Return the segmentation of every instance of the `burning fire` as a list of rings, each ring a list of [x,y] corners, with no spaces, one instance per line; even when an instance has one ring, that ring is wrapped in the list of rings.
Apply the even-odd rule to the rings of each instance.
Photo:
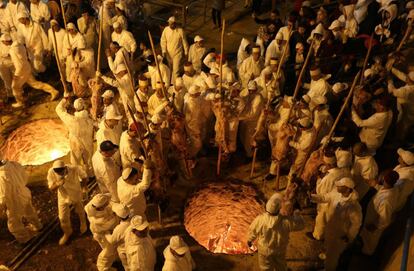
[[[263,205],[258,199],[258,193],[253,187],[246,184],[238,184],[237,183],[211,183],[197,191],[190,199],[187,203],[184,216],[184,225],[189,234],[201,245],[213,253],[238,254],[248,254],[257,249],[247,247],[248,228],[255,217],[264,211]]]
[[[63,123],[56,119],[41,119],[26,124],[18,128],[11,133],[1,148],[0,152],[4,159],[16,161],[24,165],[40,165],[55,160],[64,156],[70,151],[68,133]]]

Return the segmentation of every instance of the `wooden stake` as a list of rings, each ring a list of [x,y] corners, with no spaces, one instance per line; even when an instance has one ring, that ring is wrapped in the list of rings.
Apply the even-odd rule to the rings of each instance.
[[[255,147],[254,149],[252,162],[251,167],[250,175],[250,179],[252,179],[254,174],[255,165],[257,154],[258,147]]]
[[[367,66],[370,54],[372,49],[373,39],[373,32],[370,37],[369,45],[368,50],[365,57],[362,69],[362,73],[364,72]],[[362,84],[363,80],[363,76],[361,76],[360,79],[359,84]]]
[[[216,171],[217,176],[220,176],[221,168],[221,161],[222,151],[222,147],[223,146],[219,145],[218,156],[217,162]]]
[[[52,27],[52,30],[54,44],[53,45],[55,57],[57,64],[58,70],[60,75],[60,79],[63,86],[64,91],[64,95],[68,93],[67,87],[65,79],[59,58],[59,54],[57,48],[57,42],[55,32]]]
[[[219,68],[220,76],[219,95],[220,94],[222,93],[223,75],[222,67],[223,63],[224,49],[224,42],[225,24],[225,19],[223,19],[222,24],[221,41],[221,49],[220,53],[221,55],[220,60],[220,64]]]
[[[152,36],[150,31],[148,31],[148,35],[151,46],[152,52],[155,60],[156,66],[162,87],[163,94],[165,99],[168,100],[168,96],[167,93],[163,80],[159,64],[153,41]]]
[[[402,40],[401,40],[399,45],[398,46],[396,50],[396,52],[399,52],[409,36],[412,30],[412,23],[410,23],[407,27],[407,28]]]
[[[103,29],[103,22],[104,16],[103,7],[104,3],[102,1],[101,12],[101,17],[99,23],[99,34],[98,47],[97,64],[96,70],[99,72],[100,72],[101,56],[102,43]]]
[[[137,128],[137,131],[140,143],[144,151],[144,154],[145,158],[148,158],[148,150],[146,148],[143,139],[144,141],[144,138],[139,128],[138,123],[136,120],[132,110],[128,103],[127,106],[127,107],[132,119],[133,119],[133,122]]]

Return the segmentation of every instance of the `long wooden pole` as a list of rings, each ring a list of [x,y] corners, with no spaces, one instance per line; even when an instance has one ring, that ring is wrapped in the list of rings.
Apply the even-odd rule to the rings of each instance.
[[[368,50],[365,57],[362,69],[362,73],[364,72],[367,66],[370,54],[372,49],[373,41],[373,34],[371,34],[369,44]],[[360,79],[359,84],[362,84],[363,80],[363,76],[361,76]]]
[[[96,70],[99,72],[100,72],[101,56],[102,44],[103,28],[103,24],[104,16],[103,7],[104,3],[102,3],[101,10],[101,17],[99,23],[99,34],[98,47],[97,64]]]
[[[144,154],[145,158],[148,158],[148,152],[146,148],[143,139],[144,141],[144,138],[139,128],[138,123],[136,120],[132,110],[129,104],[127,104],[127,107],[133,121],[137,129],[137,131],[140,143],[144,151]]]
[[[63,70],[61,66],[59,55],[57,48],[57,44],[56,35],[54,30],[52,26],[52,31],[54,44],[53,44],[54,49],[54,53],[57,64],[58,70],[60,75],[60,79],[63,86],[64,91],[64,95],[68,93],[66,82],[64,78]]]
[[[148,35],[151,46],[152,52],[155,60],[156,66],[158,72],[159,78],[160,76],[160,81],[162,85],[162,91],[165,99],[168,100],[168,97],[164,82],[162,76],[160,68],[159,63],[155,49],[155,48],[152,37],[151,33],[148,29]]]
[[[324,148],[327,146],[333,134],[335,129],[345,110],[351,98],[357,83],[358,79],[361,75],[361,71],[359,71],[355,77],[352,84],[351,88],[342,106],[340,111],[337,116],[327,136],[327,140],[324,142],[323,147]]]
[[[412,22],[408,24],[407,28],[402,40],[400,42],[396,50],[396,52],[399,52],[404,44],[405,42],[408,38],[412,30]]]
[[[315,38],[314,40],[313,38],[308,52],[301,70],[298,77],[294,92],[293,96],[293,100],[295,100],[298,94],[299,90],[301,86],[303,76],[307,66],[308,65],[311,54],[313,51],[313,46]]]

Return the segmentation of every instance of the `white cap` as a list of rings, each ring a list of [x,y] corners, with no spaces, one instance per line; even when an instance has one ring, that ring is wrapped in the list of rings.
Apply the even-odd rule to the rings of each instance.
[[[272,195],[267,202],[265,208],[268,213],[275,215],[277,215],[280,209],[282,200],[283,200],[283,196],[279,193],[276,193]]]
[[[117,66],[115,72],[115,74],[117,74],[128,69],[126,68],[125,64],[120,64],[118,65]]]
[[[117,21],[115,21],[112,25],[114,29],[121,27],[121,24]]]
[[[175,80],[175,84],[173,84],[177,87],[182,87],[184,85],[182,77],[177,77]]]
[[[173,16],[169,17],[170,18],[166,21],[169,23],[173,23],[177,21],[176,20],[174,16]]]
[[[156,87],[154,88],[158,89],[162,89],[163,83],[162,83],[159,81],[156,82]]]
[[[200,87],[196,85],[192,85],[189,89],[188,92],[190,94],[195,94],[200,93]]]
[[[366,78],[374,74],[374,70],[370,68],[368,68],[364,71],[363,76]]]
[[[195,42],[203,41],[204,40],[201,36],[197,35],[196,35],[194,39],[194,43]]]
[[[332,87],[332,89],[335,94],[339,94],[340,93],[344,90],[348,88],[348,84],[344,83],[335,83]]]
[[[128,167],[126,168],[122,171],[122,178],[123,180],[127,180],[130,176],[131,173],[133,169],[134,168]]]
[[[257,46],[255,47],[252,48],[252,53],[260,53],[260,47]]]
[[[257,85],[256,81],[252,80],[248,82],[247,89],[250,90],[257,90]]]
[[[350,178],[349,177],[345,177],[341,179],[334,184],[338,187],[342,186],[347,187],[351,189],[354,189],[355,185],[354,181]]]
[[[149,227],[149,225],[148,221],[141,216],[137,215],[131,219],[130,226],[134,229],[141,231]]]
[[[311,5],[311,1],[303,1],[301,7],[310,7]]]
[[[276,35],[275,38],[275,40],[283,40],[284,39],[283,34],[280,30]]]
[[[55,169],[64,168],[66,166],[63,160],[56,160],[53,164],[52,168]]]
[[[105,90],[105,92],[100,96],[103,98],[112,98],[114,97],[114,93],[113,91],[108,89],[109,90]]]
[[[130,212],[128,207],[122,204],[118,203],[113,203],[112,206],[112,211],[119,217],[123,219],[127,218],[128,217]]]
[[[163,121],[163,120],[159,114],[155,114],[151,117],[151,121],[152,123],[157,125],[162,123]]]
[[[56,19],[52,19],[50,22],[51,25],[61,25],[59,23]]]
[[[279,62],[277,59],[273,58],[271,58],[270,61],[270,65],[277,65]]]
[[[329,27],[329,30],[334,30],[334,29],[342,26],[341,22],[338,20],[334,20]]]
[[[139,82],[139,86],[144,87],[148,86],[149,84],[148,80],[141,80],[141,79],[140,77],[138,84]]]
[[[170,244],[169,242],[170,249],[174,250],[177,254],[182,255],[183,255],[189,251],[189,247],[188,246],[183,240],[181,237],[176,235],[177,236],[172,236],[170,239]]]
[[[221,99],[222,97],[222,95],[218,93],[217,92],[214,96],[214,99]]]
[[[310,118],[308,117],[304,117],[300,119],[299,118],[298,123],[303,127],[308,128],[312,126],[312,122]]]
[[[67,26],[67,30],[76,30],[76,26],[72,23],[68,23]]]
[[[82,98],[79,98],[75,100],[74,103],[74,108],[76,111],[80,111],[84,109],[85,106],[84,101]]]
[[[414,164],[414,154],[412,152],[405,150],[401,148],[400,147],[397,151],[398,154],[405,163],[410,166]]]
[[[112,108],[109,108],[105,115],[105,119],[110,120],[120,120],[124,117],[123,116],[119,114],[111,107]]]
[[[7,33],[5,33],[1,35],[0,40],[1,42],[12,41],[12,40],[11,36]]]
[[[104,194],[100,193],[96,195],[91,199],[91,204],[96,207],[99,208],[103,206],[108,203],[110,199],[110,195],[108,194]]]
[[[338,149],[338,150],[335,151],[335,155],[337,160],[337,166],[338,168],[342,168],[351,167],[352,163],[352,154],[348,151]]]
[[[408,9],[414,9],[414,1],[408,1],[406,4],[405,8]]]
[[[323,35],[324,33],[324,28],[322,24],[320,22],[315,28],[313,34],[318,34]]]

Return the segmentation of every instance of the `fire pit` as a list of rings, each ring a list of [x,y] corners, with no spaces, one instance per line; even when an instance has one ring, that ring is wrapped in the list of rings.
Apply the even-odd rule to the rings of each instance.
[[[255,248],[251,249],[247,246],[248,228],[255,217],[264,211],[263,203],[259,196],[258,192],[253,186],[239,182],[229,182],[227,183],[211,183],[206,185],[199,189],[191,196],[186,205],[184,217],[184,224],[187,231],[198,243],[213,253],[238,254],[248,254],[254,252]]]
[[[38,166],[53,161],[66,155],[70,151],[68,136],[68,132],[62,122],[56,119],[42,119],[27,123],[13,131],[9,136],[3,145],[0,151],[4,159],[16,161],[25,166]]]

